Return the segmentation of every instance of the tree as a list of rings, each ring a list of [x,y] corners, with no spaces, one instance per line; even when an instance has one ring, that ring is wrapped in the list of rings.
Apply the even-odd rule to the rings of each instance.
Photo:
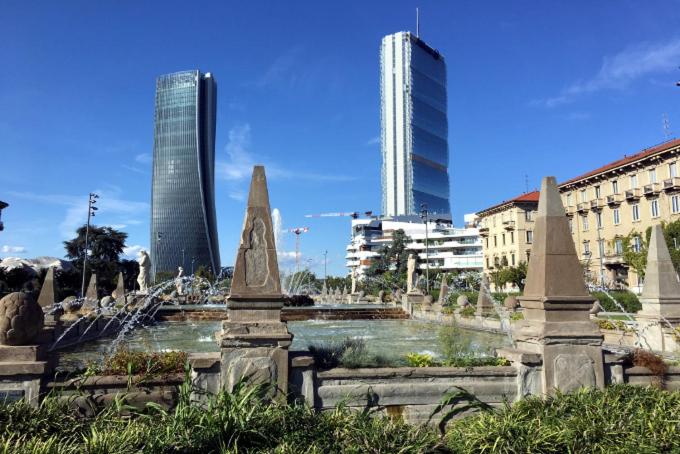
[[[90,225],[88,240],[88,247],[90,252],[88,260],[86,281],[92,273],[96,273],[98,282],[105,292],[111,292],[115,287],[115,277],[119,269],[119,258],[123,251],[128,234],[109,227],[101,227]],[[75,268],[82,274],[83,259],[85,252],[85,244],[86,226],[84,225],[77,229],[77,237],[64,243],[67,258],[71,260]]]
[[[410,241],[410,239],[401,228],[394,232],[391,245],[385,246],[379,251],[379,255],[364,274],[369,279],[381,276],[385,281],[388,280],[401,288],[405,286],[409,251],[406,246]]]
[[[522,291],[523,291],[528,268],[527,263],[522,261],[517,266],[507,267],[503,268],[500,272],[500,282],[502,286],[509,283],[517,287]]]

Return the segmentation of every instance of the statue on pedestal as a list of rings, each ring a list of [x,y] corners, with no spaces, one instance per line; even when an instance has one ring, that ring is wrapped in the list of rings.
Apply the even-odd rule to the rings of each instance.
[[[184,294],[183,291],[182,279],[183,275],[183,267],[179,266],[181,267],[178,267],[178,274],[175,280],[175,284],[176,290],[178,296],[182,296]]]
[[[150,258],[148,254],[145,250],[141,250],[139,254],[139,260],[138,258],[139,268],[139,274],[137,279],[140,289],[140,293],[148,293],[148,288],[150,280],[150,271],[151,263]]]
[[[415,255],[412,253],[410,253],[407,262],[407,293],[419,293],[417,288],[418,276],[416,268],[417,263]]]
[[[357,280],[357,267],[351,269],[351,294],[356,294]]]

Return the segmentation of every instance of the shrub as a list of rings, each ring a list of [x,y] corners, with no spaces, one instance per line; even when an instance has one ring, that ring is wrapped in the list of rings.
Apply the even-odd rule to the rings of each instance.
[[[529,397],[494,412],[487,412],[451,422],[446,435],[447,444],[453,453],[497,452],[502,453],[520,452],[527,453],[589,453],[593,452],[610,453],[641,453],[678,452],[680,448],[680,439],[677,435],[678,425],[676,416],[680,411],[680,392],[667,392],[651,387],[642,387],[627,385],[614,385],[603,390],[593,389],[580,390],[568,395],[560,394],[550,398]]]
[[[510,361],[501,357],[485,356],[463,355],[458,357],[449,358],[443,362],[443,365],[449,367],[473,367],[496,366],[510,366]]]
[[[406,359],[408,366],[413,367],[429,367],[433,366],[438,365],[430,354],[424,354],[412,352],[406,355]]]
[[[459,315],[462,317],[469,318],[474,316],[475,314],[476,309],[475,307],[471,305],[464,308],[459,311]]]
[[[635,330],[627,326],[625,322],[621,320],[603,319],[598,319],[597,323],[600,329],[621,331],[626,332],[632,332]]]
[[[517,311],[519,312],[514,312],[510,314],[510,320],[513,321],[523,320],[524,318],[523,312]]]
[[[661,356],[659,356],[651,352],[638,348],[633,352],[632,359],[633,365],[648,368],[654,376],[652,382],[654,386],[663,387],[665,375],[668,367]]]
[[[132,351],[124,349],[120,349],[111,356],[105,359],[102,366],[90,365],[87,370],[86,375],[154,375],[184,372],[188,357],[187,353],[174,351],[166,352],[153,352],[149,353],[140,351]]]
[[[613,291],[608,293],[629,313],[634,313],[642,309],[641,303],[639,301],[638,297],[634,293],[626,291]],[[591,295],[597,299],[606,312],[621,312],[621,310],[607,294],[603,292],[592,292]]]
[[[314,305],[314,300],[308,295],[304,295],[301,294],[297,295],[284,296],[284,306],[299,307],[305,307]]]
[[[393,361],[380,355],[372,355],[368,351],[364,340],[360,339],[345,338],[339,341],[333,341],[318,345],[309,345],[308,348],[315,360],[316,365],[321,369],[329,369],[337,367],[353,368],[372,367],[385,367],[394,363]]]

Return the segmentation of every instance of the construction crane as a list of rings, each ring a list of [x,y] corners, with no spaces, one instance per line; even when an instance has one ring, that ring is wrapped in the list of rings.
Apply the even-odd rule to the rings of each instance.
[[[353,211],[355,212],[340,212],[332,213],[312,214],[308,214],[304,216],[308,218],[331,217],[351,217],[352,219],[356,219],[360,216],[361,212]],[[371,217],[373,213],[372,211],[366,211],[362,213],[367,217]]]
[[[309,231],[309,227],[298,227],[285,230],[290,233],[294,233],[296,236],[295,259],[296,265],[296,272],[299,272],[300,245],[300,235]]]

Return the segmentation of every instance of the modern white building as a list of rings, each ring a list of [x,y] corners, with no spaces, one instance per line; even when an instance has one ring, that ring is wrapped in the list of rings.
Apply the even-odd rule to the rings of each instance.
[[[465,228],[455,228],[449,223],[436,221],[428,222],[427,229],[428,247],[426,256],[426,225],[418,216],[401,216],[392,218],[352,219],[352,238],[347,248],[346,265],[350,270],[356,269],[358,276],[362,276],[380,254],[381,249],[392,244],[394,232],[400,229],[411,239],[406,248],[418,254],[420,269],[426,269],[426,260],[429,256],[429,266],[431,270],[439,270],[449,272],[457,272],[470,271],[481,272],[483,267],[482,243],[477,228],[472,224],[467,224]]]
[[[381,132],[382,164],[382,214],[387,216],[417,215],[423,203],[431,214],[450,215],[448,166],[449,162],[446,75],[446,65],[442,55],[411,32],[400,32],[383,37],[381,49]]]

